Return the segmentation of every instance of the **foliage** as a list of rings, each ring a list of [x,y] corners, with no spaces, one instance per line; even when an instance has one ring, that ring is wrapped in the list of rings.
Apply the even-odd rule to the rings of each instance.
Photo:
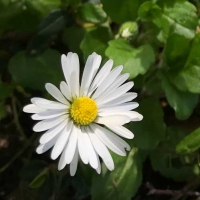
[[[1,0],[0,5],[0,151],[1,149],[0,181],[5,181],[2,193],[6,199],[16,194],[16,199],[59,199],[85,199],[100,200],[120,199],[128,200],[137,195],[143,185],[147,181],[145,167],[146,163],[150,164],[148,173],[157,172],[163,179],[168,178],[178,181],[188,181],[200,175],[198,162],[200,143],[200,106],[199,102],[200,86],[200,21],[199,17],[200,11],[199,1],[179,0],[90,0]],[[31,131],[32,122],[22,111],[23,106],[27,104],[31,96],[48,96],[44,88],[45,83],[50,82],[58,86],[64,78],[61,71],[60,55],[71,51],[79,55],[82,70],[87,57],[94,51],[102,56],[104,62],[109,59],[114,59],[114,66],[123,65],[123,73],[130,73],[129,80],[133,80],[135,85],[133,91],[138,93],[137,101],[141,104],[137,110],[145,117],[141,122],[127,124],[127,126],[135,135],[135,139],[127,141],[133,147],[126,157],[120,157],[112,154],[115,164],[115,171],[109,172],[102,165],[103,171],[99,176],[87,166],[83,166],[80,162],[76,177],[70,178],[67,167],[61,172],[57,172],[57,162],[49,160],[49,152],[40,157],[34,152],[39,136]],[[11,186],[6,185],[5,177],[11,177]]]

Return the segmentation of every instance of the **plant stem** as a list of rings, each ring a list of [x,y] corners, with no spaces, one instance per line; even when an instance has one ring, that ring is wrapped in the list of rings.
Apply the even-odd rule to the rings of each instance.
[[[12,105],[14,118],[14,122],[16,126],[19,133],[24,140],[27,140],[27,137],[24,132],[19,122],[17,109],[16,106],[16,100],[14,96],[12,98]]]

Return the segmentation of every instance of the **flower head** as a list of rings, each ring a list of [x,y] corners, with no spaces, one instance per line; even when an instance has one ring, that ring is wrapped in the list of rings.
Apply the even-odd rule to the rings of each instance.
[[[123,140],[119,136],[130,139],[134,137],[133,133],[123,126],[131,121],[138,121],[142,119],[142,115],[132,110],[138,107],[138,103],[132,101],[138,94],[129,91],[133,86],[133,82],[124,83],[128,79],[129,74],[121,74],[123,67],[121,66],[112,69],[113,61],[109,59],[100,70],[101,56],[94,53],[88,57],[83,73],[81,81],[79,81],[80,72],[78,55],[75,53],[68,53],[68,56],[62,55],[61,59],[65,80],[60,83],[60,90],[52,84],[48,83],[44,86],[48,92],[56,101],[52,101],[42,98],[31,98],[32,104],[25,106],[23,110],[28,113],[33,113],[32,120],[42,120],[33,127],[34,132],[38,132],[47,131],[40,137],[40,144],[36,150],[37,153],[41,154],[52,148],[51,154],[51,158],[55,159],[60,156],[58,167],[59,170],[63,169],[67,164],[70,164],[70,174],[73,176],[76,172],[79,156],[84,164],[88,164],[100,174],[101,168],[99,155],[109,170],[114,170],[114,163],[108,149],[122,156],[126,155],[126,150],[130,150],[130,146]]]

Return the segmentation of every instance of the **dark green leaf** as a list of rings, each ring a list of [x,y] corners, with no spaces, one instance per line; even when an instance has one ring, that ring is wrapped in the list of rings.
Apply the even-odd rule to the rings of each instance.
[[[109,58],[114,60],[114,64],[115,66],[119,65],[123,65],[124,67],[123,71],[124,73],[128,72],[130,75],[129,79],[131,79],[135,77],[139,74],[145,74],[149,67],[154,63],[155,59],[154,51],[150,45],[144,45],[136,49],[129,45],[125,40],[121,39],[116,39],[118,40],[113,40],[109,42],[109,46],[106,50],[106,54]]]
[[[117,0],[101,0],[101,1],[103,4],[103,8],[107,14],[111,17],[112,20],[118,23],[122,23],[128,21],[134,21],[137,17],[137,12],[140,5],[143,1],[144,0],[125,0],[121,1]]]
[[[80,48],[80,45],[84,37],[85,33],[85,32],[84,28],[83,28],[79,26],[73,26],[71,27],[70,27],[66,29],[65,30],[63,34],[63,38],[62,36],[63,41],[68,47],[70,50],[70,51],[78,53],[79,56],[82,55],[82,52]],[[75,40],[73,39],[76,38]]]
[[[35,177],[29,185],[30,188],[37,188],[41,187],[44,183],[46,179],[46,175],[48,170],[47,169],[46,167],[44,170]]]
[[[182,68],[185,64],[187,60],[188,55],[190,51],[191,45],[191,40],[183,36],[182,36],[175,33],[173,34],[172,34],[168,37],[167,42],[165,47],[164,56],[164,60],[167,65],[170,69],[171,70],[176,70]]]
[[[186,91],[188,91],[194,93],[200,93],[200,53],[199,49],[200,43],[200,34],[197,34],[190,48],[190,52],[187,58],[187,59],[186,63],[184,67],[178,71],[169,71],[169,76],[170,80],[175,86],[181,90]]]
[[[198,128],[187,136],[177,145],[176,150],[179,153],[191,153],[195,151],[200,148],[200,128]]]
[[[79,7],[78,11],[79,15],[81,18],[83,20],[87,22],[93,23],[97,24],[105,22],[107,18],[107,15],[106,14],[101,7],[97,4],[90,3],[87,3],[83,4],[83,5]]]
[[[120,157],[116,155],[112,156],[115,162],[115,169],[111,172],[104,173],[101,175],[94,175],[93,179],[92,188],[92,200],[100,200],[105,199],[103,200],[118,199],[123,199],[130,200],[132,196],[134,196],[136,193],[141,183],[142,179],[142,172],[140,155],[138,154],[138,150],[134,147],[129,154],[125,157]]]
[[[162,82],[162,86],[165,92],[166,96],[167,99],[170,105],[175,111],[176,117],[181,120],[185,120],[186,119],[192,114],[193,110],[196,106],[198,102],[198,95],[187,92],[184,92],[179,90],[169,82],[168,78],[163,74],[165,73],[160,73],[160,75]]]
[[[146,20],[152,20],[161,16],[162,12],[160,7],[156,4],[150,1],[146,1],[148,2],[144,2],[140,7],[138,11],[138,14],[141,19]]]
[[[0,81],[0,100],[6,99],[10,94],[12,90],[12,86],[8,84],[4,83],[1,83]]]
[[[31,161],[30,161],[24,165],[22,169],[21,169],[19,174],[21,179],[28,181],[31,181],[47,167],[47,163],[43,161],[37,160],[33,160]]]
[[[169,127],[166,136],[165,140],[159,145],[159,150],[157,149],[152,152],[150,157],[153,169],[156,171],[158,171],[164,176],[168,178],[171,178],[177,181],[182,181],[186,180],[187,181],[192,179],[197,175],[199,175],[200,171],[198,166],[196,163],[196,156],[182,156],[178,155],[174,152],[175,146],[176,148],[177,143],[181,141],[185,135],[184,131],[176,127]]]
[[[155,149],[159,143],[159,142],[163,140],[165,135],[166,126],[163,120],[163,111],[157,99],[146,99],[141,102],[139,107],[138,112],[142,114],[144,118],[141,122],[133,122],[126,126],[135,134],[134,142],[135,141],[136,146],[142,149]]]
[[[48,36],[54,34],[58,32],[64,28],[66,24],[66,20],[64,12],[61,10],[56,10],[54,11],[53,11],[46,16],[40,24],[38,28],[38,35],[43,36]]]
[[[14,79],[25,87],[30,87],[28,88],[34,89],[43,90],[44,88],[45,83],[50,82],[54,84],[58,84],[59,82],[63,80],[61,71],[60,60],[60,55],[58,51],[50,49],[48,49],[43,53],[37,56],[31,56],[27,55],[24,51],[20,52],[14,56],[11,60],[9,64],[9,68],[10,72]]]

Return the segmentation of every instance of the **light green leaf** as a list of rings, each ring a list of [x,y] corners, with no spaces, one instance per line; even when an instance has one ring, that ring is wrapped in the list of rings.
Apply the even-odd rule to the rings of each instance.
[[[130,200],[136,193],[141,183],[142,179],[142,168],[140,156],[137,149],[133,148],[128,155],[129,156],[124,157],[120,157],[116,155],[112,155],[115,162],[115,168],[112,172],[108,171],[106,172],[108,173],[103,173],[100,175],[95,174],[93,178],[91,191],[92,195],[92,200],[100,200],[105,199],[103,200],[118,199],[123,199]]]
[[[109,58],[114,60],[114,64],[115,66],[119,65],[123,65],[124,66],[123,71],[123,73],[129,73],[130,75],[129,79],[131,79],[135,77],[139,74],[145,74],[152,64],[154,63],[155,59],[154,51],[150,45],[145,45],[141,46],[137,49],[134,48],[128,44],[125,40],[121,39],[116,39],[118,40],[113,40],[109,42],[109,46],[106,50],[106,54]]]
[[[112,20],[118,23],[122,23],[128,21],[134,21],[137,17],[137,12],[139,7],[142,2],[143,4],[143,0],[125,0],[121,1],[117,0],[101,0],[102,4],[103,4],[103,8],[107,14],[111,17]]]
[[[107,46],[107,44],[111,37],[110,33],[108,29],[109,28],[104,27],[100,27],[89,30],[86,34],[82,42],[81,43],[80,48],[83,50],[85,61],[87,57],[94,52],[98,53],[99,54],[104,57],[105,57],[105,50]]]
[[[137,111],[144,116],[143,120],[139,122],[133,122],[127,125],[128,128],[134,133],[135,137],[134,139],[136,146],[142,149],[155,149],[159,143],[159,142],[163,140],[165,135],[166,126],[163,119],[164,116],[163,111],[158,101],[158,100],[151,98],[147,99],[146,99],[141,102],[139,107]]]
[[[154,22],[161,30],[159,37],[161,41],[165,42],[170,32],[174,32],[184,36],[190,39],[192,39],[195,35],[195,31],[198,23],[198,19],[196,7],[194,5],[187,1],[171,0],[167,0],[169,1],[159,1],[158,4],[163,10],[162,16],[158,18],[155,19]]]
[[[15,81],[19,82],[22,86],[27,87],[33,89],[44,90],[44,87],[45,83],[50,82],[57,85],[63,80],[63,77],[61,72],[60,59],[60,53],[55,50],[49,49],[37,56],[31,56],[27,55],[25,51],[20,52],[18,53],[13,57],[12,58],[9,63],[9,70]]]
[[[162,175],[168,178],[171,178],[177,181],[187,181],[192,179],[196,176],[200,174],[199,166],[196,162],[196,160],[193,155],[189,156],[190,155],[179,155],[174,152],[174,150],[177,144],[178,143],[184,138],[185,134],[182,130],[176,127],[169,127],[167,131],[166,137],[164,141],[159,145],[159,149],[160,150],[156,149],[151,153],[150,158],[152,166],[155,171],[159,171]]]
[[[177,145],[176,150],[179,153],[191,153],[199,149],[200,147],[200,128],[197,129],[188,135]]]
[[[83,4],[83,5],[79,7],[78,12],[79,15],[81,19],[87,22],[93,23],[97,24],[105,22],[107,18],[107,15],[106,14],[100,6],[100,5],[92,3],[87,3]]]
[[[192,113],[194,108],[195,108],[198,103],[198,95],[187,92],[184,92],[179,90],[169,82],[168,78],[162,73],[158,74],[160,75],[162,82],[162,86],[165,92],[166,96],[167,99],[171,107],[175,110],[175,114],[178,119],[183,120],[187,119]]]
[[[150,1],[147,1],[143,3],[140,7],[138,11],[138,15],[141,19],[146,20],[152,20],[161,16],[162,12],[160,7],[156,4]]]

